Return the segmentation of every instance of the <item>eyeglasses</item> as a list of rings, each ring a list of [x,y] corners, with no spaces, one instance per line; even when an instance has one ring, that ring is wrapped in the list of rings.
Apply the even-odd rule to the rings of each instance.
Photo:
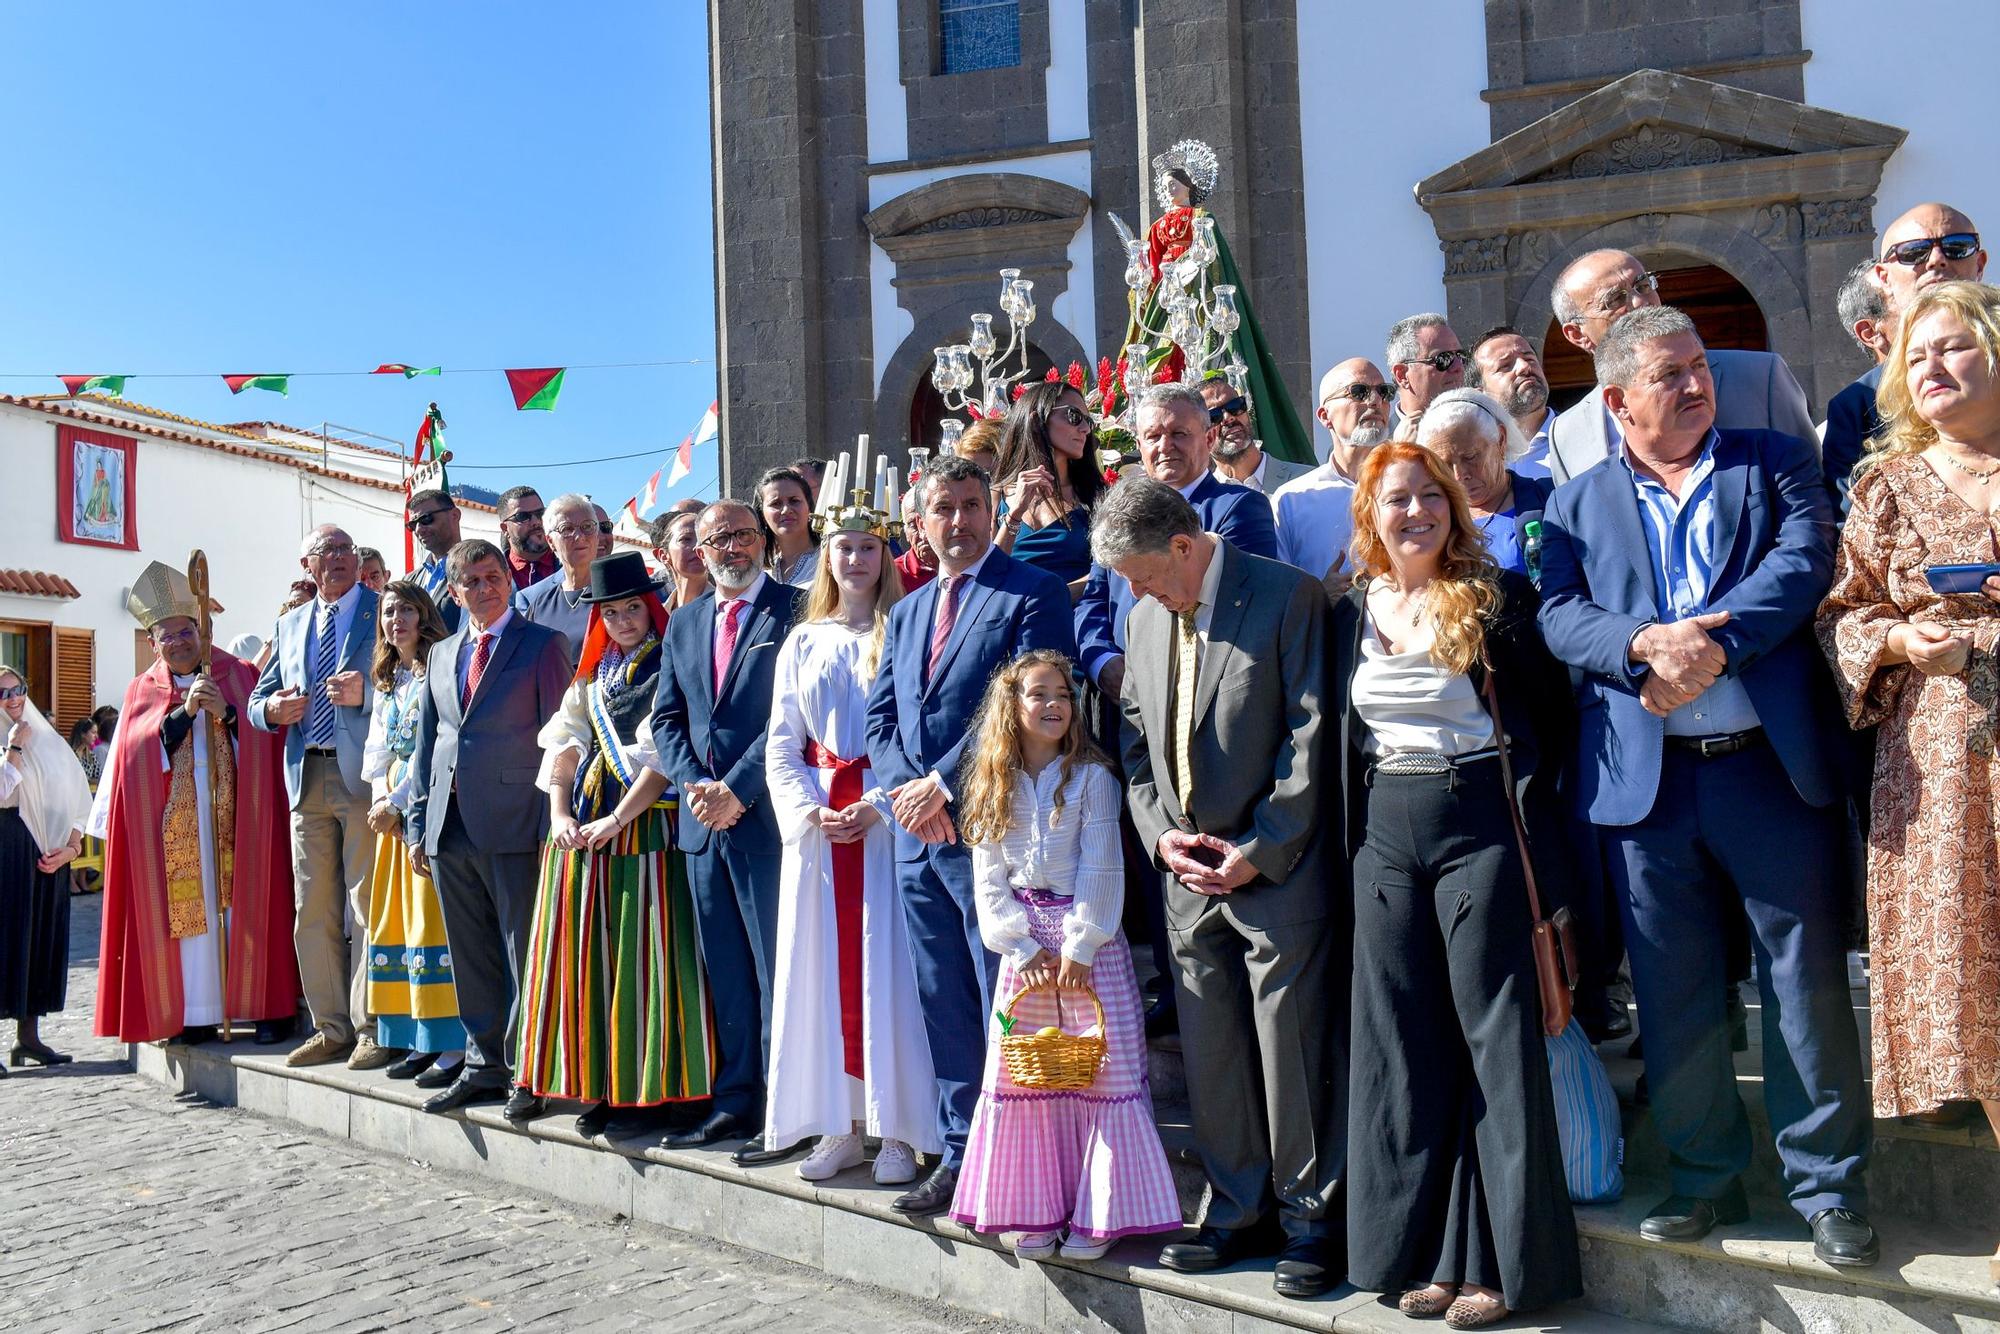
[[[1364,404],[1371,395],[1378,397],[1385,404],[1392,400],[1396,392],[1395,386],[1388,383],[1357,383],[1350,384],[1343,389],[1330,394],[1322,401],[1322,405],[1338,398],[1343,398],[1356,403]]]
[[[155,628],[153,635],[156,641],[162,644],[196,640],[198,633],[198,629],[193,627],[181,631],[169,632]]]
[[[744,547],[760,543],[762,539],[760,531],[752,526],[715,534],[700,541],[700,545],[708,549],[719,553],[733,548]]]
[[[11,687],[0,688],[0,702],[24,697],[28,694],[28,689],[24,684]]]
[[[1616,314],[1630,306],[1639,296],[1658,291],[1659,280],[1656,274],[1643,271],[1639,278],[1628,285],[1622,285],[1601,293],[1592,307],[1595,314],[1607,316]]]
[[[1427,364],[1440,373],[1448,373],[1462,368],[1467,360],[1466,354],[1461,350],[1439,350],[1426,356],[1406,359],[1399,363],[1405,365]]]
[[[548,530],[550,535],[560,538],[570,538],[591,535],[599,531],[610,532],[610,524],[600,526],[593,521],[579,525],[575,524],[561,524]]]
[[[1248,403],[1245,396],[1239,395],[1210,408],[1208,413],[1211,424],[1220,423],[1226,415],[1237,415],[1247,411]]]
[[[439,521],[443,515],[455,512],[455,507],[449,507],[410,516],[406,521],[406,530],[413,533],[422,528],[426,528]]]
[[[524,523],[538,521],[543,517],[546,507],[529,510],[518,510],[511,516],[502,520],[503,522]]]
[[[1073,404],[1065,404],[1054,411],[1051,416],[1060,417],[1072,427],[1082,427],[1086,425],[1089,419],[1084,410],[1077,407]]]
[[[1890,246],[1884,256],[1884,261],[1914,267],[1924,262],[1934,247],[1941,249],[1947,260],[1960,261],[1971,258],[1980,249],[1980,238],[1975,232],[1951,234],[1936,238],[1916,238]]]
[[[351,543],[340,543],[316,545],[310,549],[308,554],[328,558],[353,555],[356,550],[355,546]]]

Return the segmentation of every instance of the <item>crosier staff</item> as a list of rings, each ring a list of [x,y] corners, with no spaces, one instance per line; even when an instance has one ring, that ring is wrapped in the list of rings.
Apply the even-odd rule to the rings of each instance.
[[[197,684],[208,682],[212,653],[212,611],[209,564],[204,551],[197,549],[190,554],[187,577],[194,601],[199,650],[197,665]],[[220,995],[222,999],[221,1038],[226,1043],[233,1039],[228,992],[228,928],[221,901],[221,886],[218,884],[216,932]],[[229,745],[230,739],[226,729],[211,717],[209,721],[211,745]],[[188,713],[191,724],[201,725],[202,719]],[[187,701],[183,700],[179,710],[187,714]]]

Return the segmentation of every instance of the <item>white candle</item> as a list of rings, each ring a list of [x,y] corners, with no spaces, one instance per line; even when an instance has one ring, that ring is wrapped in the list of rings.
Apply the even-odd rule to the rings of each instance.
[[[821,516],[828,514],[833,508],[833,499],[837,493],[836,488],[838,476],[839,461],[837,457],[826,468],[822,476],[815,514]]]
[[[901,520],[901,491],[899,469],[893,466],[888,471],[888,478],[886,516],[891,523]]]
[[[826,511],[830,514],[839,508],[843,502],[842,489],[850,457],[843,452],[834,459],[829,473],[823,482]]]
[[[847,479],[849,485],[862,485],[866,483],[869,440],[868,434],[859,434],[853,458],[853,467]]]

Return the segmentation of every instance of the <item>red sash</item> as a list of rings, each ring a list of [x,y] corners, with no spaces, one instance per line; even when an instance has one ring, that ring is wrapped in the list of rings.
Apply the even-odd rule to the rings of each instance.
[[[830,843],[833,871],[835,918],[845,1072],[858,1079],[864,1078],[863,1045],[863,888],[866,839],[848,843]],[[810,738],[803,748],[805,761],[816,768],[832,771],[828,805],[837,812],[860,800],[865,792],[863,774],[870,766],[866,755],[853,759],[843,759]]]

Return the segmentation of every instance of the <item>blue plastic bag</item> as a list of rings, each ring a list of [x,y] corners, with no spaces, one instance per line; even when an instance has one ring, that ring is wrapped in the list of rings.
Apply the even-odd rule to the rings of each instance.
[[[1623,1143],[1621,1111],[1607,1072],[1579,1022],[1573,1019],[1561,1035],[1546,1040],[1550,1078],[1567,1187],[1574,1204],[1603,1204],[1623,1198]]]

